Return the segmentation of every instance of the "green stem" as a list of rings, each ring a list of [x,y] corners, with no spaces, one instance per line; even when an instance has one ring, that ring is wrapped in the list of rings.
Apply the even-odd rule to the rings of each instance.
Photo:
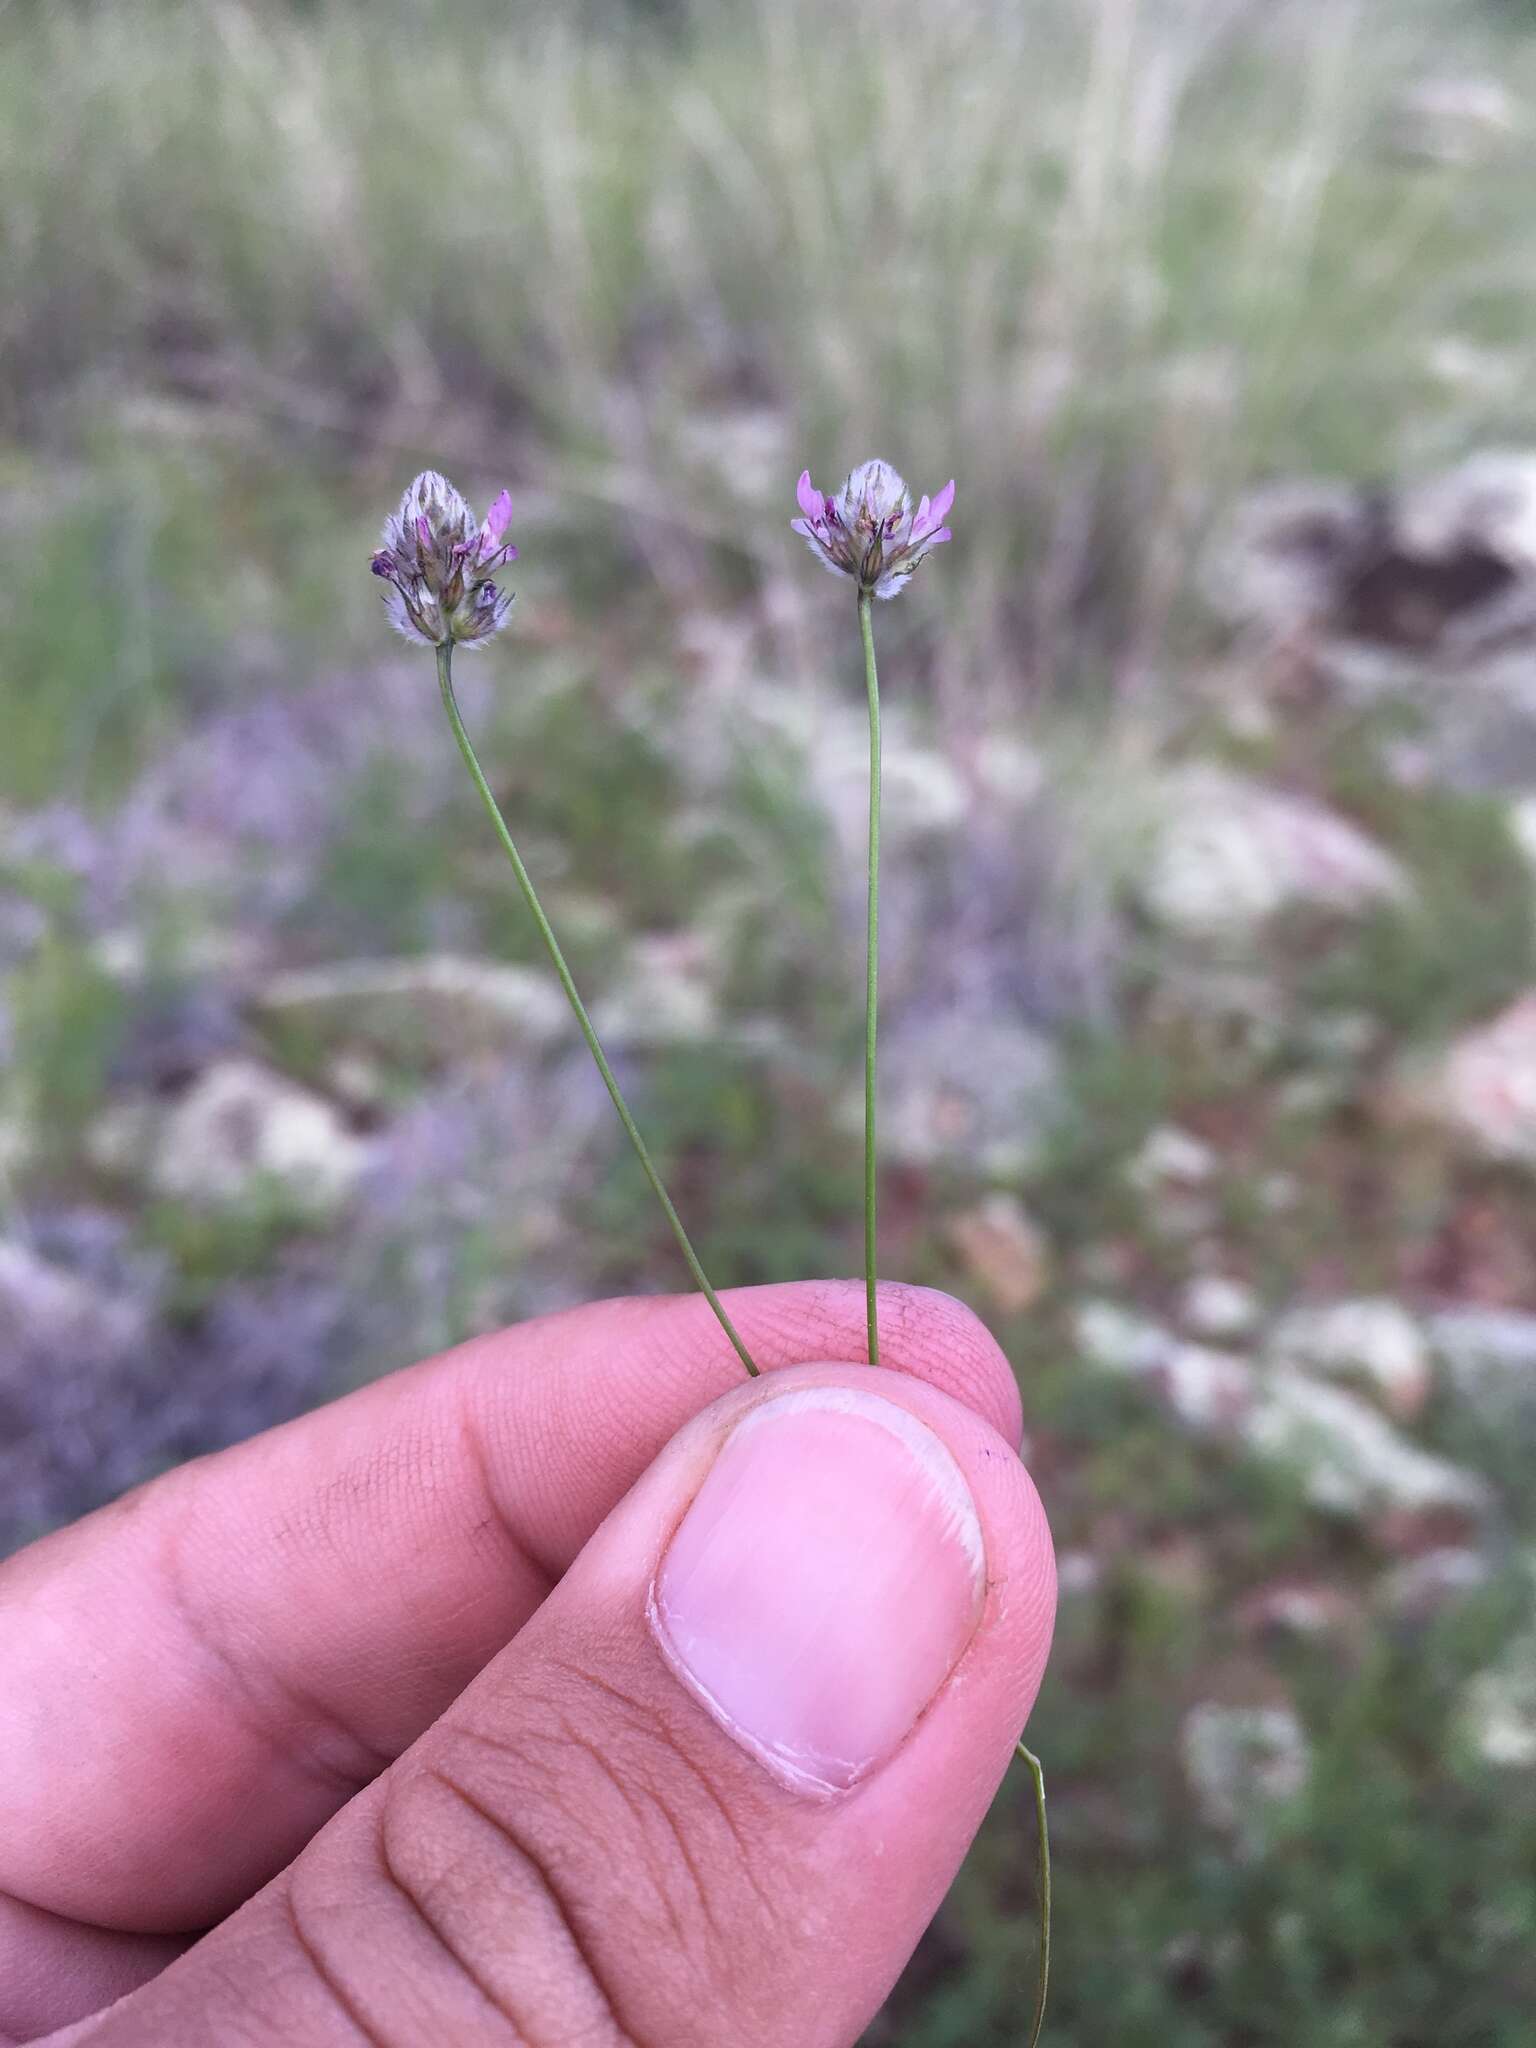
[[[1035,2048],[1041,2037],[1047,2001],[1050,1965],[1052,1916],[1051,1867],[1043,1767],[1038,1757],[1020,1740],[1016,1753],[1029,1769],[1034,1785],[1038,1843],[1039,1953],[1036,1999],[1027,2048]]]
[[[864,1252],[869,1364],[878,1365],[876,1246],[877,1164],[875,1083],[878,991],[879,853],[881,794],[881,739],[879,695],[871,612],[872,594],[861,588],[858,604],[868,700],[870,737],[864,1094]]]
[[[759,1371],[705,1273],[614,1076],[537,893],[482,770],[458,708],[451,679],[451,642],[436,648],[438,675],[445,710],[461,753],[509,861],[582,1034],[648,1182],[661,1207],[692,1276],[750,1377]]]

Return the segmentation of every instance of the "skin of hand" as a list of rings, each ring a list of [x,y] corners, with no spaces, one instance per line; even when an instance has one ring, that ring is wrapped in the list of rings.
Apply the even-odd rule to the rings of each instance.
[[[1054,1566],[1045,1516],[1019,1457],[1020,1403],[1008,1364],[975,1317],[943,1294],[895,1286],[880,1293],[883,1368],[840,1362],[864,1349],[863,1286],[811,1283],[734,1291],[726,1299],[763,1376],[748,1383],[700,1298],[607,1301],[479,1339],[243,1444],[179,1468],[0,1564],[0,2042],[107,2048],[290,2044],[327,2048],[723,2048],[843,2048],[861,2035],[944,1895],[1000,1781],[1040,1683],[1054,1618]]]

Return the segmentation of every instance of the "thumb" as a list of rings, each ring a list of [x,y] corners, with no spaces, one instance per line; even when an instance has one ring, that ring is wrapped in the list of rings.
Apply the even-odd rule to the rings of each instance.
[[[1055,1584],[1049,1537],[1033,1486],[1011,1448],[978,1415],[917,1380],[864,1366],[803,1366],[742,1387],[692,1420],[602,1525],[533,1618],[426,1736],[314,1839],[295,1865],[160,1978],[85,2031],[93,2048],[212,2039],[400,2048],[453,2043],[841,2048],[859,2038],[950,1884],[1001,1777],[1037,1688],[1049,1643]]]

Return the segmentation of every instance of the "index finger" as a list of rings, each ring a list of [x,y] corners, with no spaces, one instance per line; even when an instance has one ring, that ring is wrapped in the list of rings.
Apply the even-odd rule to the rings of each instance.
[[[677,1297],[601,1303],[474,1341],[254,1440],[177,1470],[0,1567],[0,1887],[31,1904],[107,1927],[170,1932],[209,1925],[281,1867],[335,1809],[405,1749],[523,1624],[588,1537],[684,1422],[736,1382],[741,1368],[700,1298]],[[1016,1442],[1020,1413],[1012,1375],[993,1340],[961,1305],[928,1289],[886,1288],[880,1300],[884,1361],[964,1400]],[[821,1282],[734,1291],[730,1313],[763,1368],[863,1356],[864,1295],[854,1283]]]

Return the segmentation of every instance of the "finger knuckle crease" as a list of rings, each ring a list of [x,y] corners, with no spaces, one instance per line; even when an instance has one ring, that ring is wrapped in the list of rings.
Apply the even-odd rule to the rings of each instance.
[[[519,2028],[518,2019],[487,1974],[478,1968],[474,1957],[458,1939],[439,1911],[435,1910],[429,1889],[413,1883],[401,1870],[391,1847],[391,1830],[381,1816],[376,1838],[380,1881],[442,1953],[449,1967],[469,1984],[496,2016],[506,2023],[506,2048],[536,2048]]]
[[[758,1869],[760,1859],[732,1802],[692,1752],[690,1744],[654,1702],[639,1698],[602,1676],[564,1659],[555,1666],[577,1691],[595,1691],[607,1706],[606,1722],[612,1727],[616,1711],[624,1739],[605,1746],[584,1744],[597,1767],[631,1806],[637,1790],[657,1814],[669,1839],[674,1867],[682,1869],[710,1931],[724,1938],[713,1904],[719,1885],[704,1882],[693,1846],[705,1824],[728,1840],[731,1870],[746,1884],[770,1927],[778,1922],[779,1912],[772,1890]]]
[[[601,2048],[660,2048],[637,2031],[624,2014],[624,1998],[586,1932],[587,1916],[537,1840],[496,1803],[485,1800],[467,1786],[455,1771],[439,1763],[426,1768],[426,1781],[456,1804],[462,1824],[479,1829],[482,1841],[490,1839],[518,1887],[531,1888],[543,1899],[565,1939],[570,1966],[579,1972],[604,2017],[605,2031]],[[462,1937],[448,1944],[461,1969],[489,1996],[484,1976],[472,1963]],[[403,1887],[412,1897],[417,1910],[439,1934],[430,1904],[408,1883]],[[506,2002],[492,2000],[504,2014]],[[487,1922],[487,1940],[496,1939]]]
[[[291,1884],[282,1887],[283,1908],[288,1932],[301,1963],[347,2028],[352,2039],[366,2048],[396,2048],[374,2029],[367,2018],[356,2006],[326,1960],[324,1942],[310,1931]]]
[[[687,1836],[674,1815],[674,1799],[661,1797],[654,1789],[672,1774],[681,1774],[729,1839],[737,1867],[772,1920],[777,1918],[774,1897],[758,1873],[758,1858],[732,1803],[665,1716],[648,1703],[579,1665],[562,1661],[558,1668],[580,1686],[591,1686],[627,1717],[627,1726],[641,1741],[641,1753],[651,1761],[646,1787],[664,1809],[682,1847]]]

